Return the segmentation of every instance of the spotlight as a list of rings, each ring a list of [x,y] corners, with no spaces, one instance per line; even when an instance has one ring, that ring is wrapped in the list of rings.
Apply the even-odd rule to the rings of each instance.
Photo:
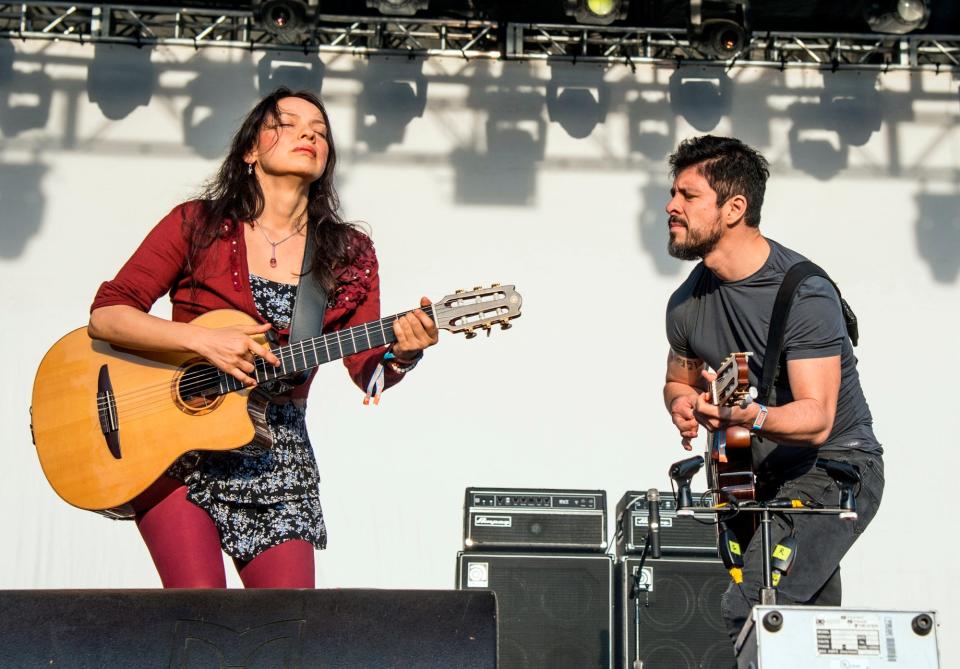
[[[410,16],[414,15],[417,11],[427,9],[429,5],[429,0],[366,0],[366,7],[377,9],[381,14]]]
[[[724,60],[733,58],[748,46],[749,36],[743,3],[693,1],[690,10],[690,39],[704,55]]]
[[[725,60],[731,58],[742,51],[747,42],[747,35],[745,29],[737,22],[725,19],[716,19],[703,22],[702,34],[700,39],[701,47],[712,55]]]
[[[629,0],[565,0],[565,12],[568,16],[572,16],[578,23],[600,25],[608,25],[615,21],[626,18]]]
[[[930,10],[927,0],[883,0],[872,2],[867,5],[866,20],[872,31],[884,33],[903,34],[926,27],[930,17]]]
[[[300,0],[265,0],[254,5],[255,18],[262,28],[274,36],[280,43],[295,43],[304,39],[309,33],[311,28],[310,24],[313,13],[312,7]]]

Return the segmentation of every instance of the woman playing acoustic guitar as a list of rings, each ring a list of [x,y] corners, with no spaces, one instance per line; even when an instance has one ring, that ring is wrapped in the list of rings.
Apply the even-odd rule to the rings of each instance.
[[[281,363],[259,337],[272,330],[285,345],[298,290],[315,281],[327,297],[324,331],[339,330],[380,318],[377,261],[370,239],[340,218],[333,177],[336,155],[325,108],[313,94],[279,89],[256,104],[234,136],[230,151],[200,199],[177,206],[151,232],[114,279],[101,285],[91,308],[89,335],[117,346],[144,351],[191,352],[248,386],[253,386],[256,358],[276,366]],[[273,449],[188,453],[132,502],[136,521],[165,587],[226,587],[221,549],[233,558],[245,587],[314,587],[314,548],[325,547],[326,533],[318,493],[318,469],[305,428],[305,403],[311,377],[299,384],[280,389],[266,409],[266,423],[273,441]],[[343,359],[352,379],[370,394],[397,382],[437,340],[437,328],[429,316],[418,308],[393,322],[394,344],[388,349],[379,346]],[[218,308],[244,312],[255,320],[254,324],[207,328],[189,321]],[[169,292],[173,304],[172,322],[147,314],[156,299]]]

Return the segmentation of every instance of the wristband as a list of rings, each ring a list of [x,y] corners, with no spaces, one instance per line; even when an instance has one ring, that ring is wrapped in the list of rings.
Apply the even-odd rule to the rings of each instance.
[[[396,373],[403,374],[413,369],[423,357],[422,351],[412,360],[408,362],[403,362],[389,349],[384,355],[384,360],[389,368]]]
[[[768,414],[768,407],[762,404],[757,403],[757,405],[760,409],[751,428],[751,431],[756,432],[760,432],[762,429]]]

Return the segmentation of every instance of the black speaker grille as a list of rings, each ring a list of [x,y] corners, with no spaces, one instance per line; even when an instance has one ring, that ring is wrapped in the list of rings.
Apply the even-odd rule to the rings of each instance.
[[[649,594],[640,593],[641,603],[648,601],[650,606],[640,606],[640,658],[646,667],[669,667],[673,669],[729,669],[735,662],[733,647],[720,614],[720,599],[730,579],[720,560],[665,558],[658,560],[647,560],[643,569],[652,575],[653,589]],[[629,557],[618,565],[618,655],[623,667],[631,667],[636,657],[635,601],[629,598],[633,575],[640,563],[640,558]]]
[[[521,555],[471,552],[460,554],[459,587],[465,589],[478,583],[476,573],[487,573],[487,587],[497,594],[499,618],[500,669],[610,669],[612,661],[612,606],[613,562],[608,556]]]

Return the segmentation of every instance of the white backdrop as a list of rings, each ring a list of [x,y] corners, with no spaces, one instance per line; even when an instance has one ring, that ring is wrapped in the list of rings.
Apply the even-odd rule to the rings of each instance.
[[[46,485],[30,441],[28,411],[33,375],[44,352],[63,332],[83,324],[98,282],[111,277],[151,226],[215,170],[227,139],[253,101],[280,82],[322,91],[340,153],[339,187],[347,217],[368,222],[380,256],[385,313],[408,309],[423,292],[434,297],[483,282],[515,283],[524,297],[524,315],[510,331],[470,341],[448,335],[378,408],[366,408],[338,364],[320,370],[308,414],[320,466],[331,547],[317,556],[320,587],[452,588],[466,485],[605,488],[611,508],[625,490],[667,486],[666,466],[685,455],[659,399],[666,352],[663,319],[666,298],[692,267],[665,255],[666,154],[684,137],[705,132],[734,134],[762,150],[773,164],[762,228],[766,234],[808,255],[830,271],[861,318],[860,372],[886,454],[887,488],[880,515],[844,561],[845,604],[883,608],[936,608],[946,629],[957,619],[960,587],[947,575],[960,544],[948,508],[957,467],[951,348],[958,326],[960,255],[960,103],[957,78],[947,74],[781,72],[755,69],[613,68],[474,62],[305,57],[228,51],[0,42],[0,308],[10,339],[0,406],[4,457],[0,504],[5,550],[0,551],[0,588],[151,587],[160,585],[134,527],[68,507]],[[960,662],[960,643],[940,636],[945,667]]]

